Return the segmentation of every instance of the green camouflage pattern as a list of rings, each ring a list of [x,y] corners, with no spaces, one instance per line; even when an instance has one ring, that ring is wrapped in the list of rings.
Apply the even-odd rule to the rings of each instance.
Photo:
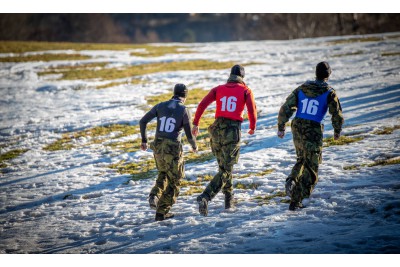
[[[221,189],[225,195],[231,195],[233,191],[232,177],[233,165],[237,163],[239,159],[241,132],[241,122],[223,118],[217,118],[212,125],[209,126],[208,130],[211,136],[210,141],[212,152],[216,158],[219,167],[218,172],[209,183],[204,191],[210,198],[210,200],[214,198]]]
[[[332,90],[328,97],[328,111],[331,116],[332,125],[335,133],[339,134],[341,132],[344,121],[342,113],[342,109],[338,98],[335,91],[325,82],[321,82],[317,81],[314,83],[306,83],[295,89],[287,98],[284,104],[281,106],[278,117],[278,127],[279,131],[284,131],[286,126],[285,125],[289,120],[292,115],[296,112],[297,108],[297,99],[298,91],[302,90],[306,96],[311,97],[315,97],[326,92],[331,89]]]
[[[294,145],[296,150],[297,161],[286,181],[286,185],[290,185],[294,181],[295,185],[291,193],[291,202],[300,202],[305,198],[310,196],[318,181],[318,169],[319,165],[322,161],[322,157],[323,135],[324,125],[313,121],[300,118],[294,118],[291,125]],[[307,97],[315,97],[328,91],[331,90],[328,96],[328,111],[331,115],[332,125],[336,134],[340,133],[344,122],[341,105],[335,91],[324,81],[315,80],[307,82],[295,89],[287,98],[285,102],[281,107],[278,116],[278,131],[285,131],[286,124],[297,109],[297,97],[299,90],[302,90]]]
[[[319,165],[322,161],[323,129],[323,125],[309,120],[299,118],[295,118],[292,122],[291,126],[292,130],[293,140],[296,151],[297,158],[296,163],[286,181],[287,184],[294,180],[295,186],[291,193],[291,202],[300,202],[305,198],[309,197],[318,181],[318,169]]]
[[[184,169],[183,150],[180,142],[164,138],[157,138],[155,141],[150,143],[150,147],[153,151],[156,164],[158,171],[158,176],[155,185],[151,190],[150,195],[156,195],[159,199],[156,213],[167,214],[171,208],[173,204],[175,204],[180,191],[181,181],[184,177]]]

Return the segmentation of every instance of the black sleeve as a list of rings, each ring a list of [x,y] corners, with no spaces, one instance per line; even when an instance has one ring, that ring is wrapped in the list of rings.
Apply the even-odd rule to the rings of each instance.
[[[188,109],[186,107],[184,112],[183,119],[183,127],[188,141],[191,145],[193,149],[197,149],[197,146],[196,141],[193,137],[191,132],[192,128],[191,123],[190,125],[191,119],[191,115]]]
[[[157,116],[157,106],[159,105],[156,105],[148,112],[143,116],[139,123],[140,125],[140,130],[142,141],[142,143],[147,143],[147,134],[146,129],[147,123]]]

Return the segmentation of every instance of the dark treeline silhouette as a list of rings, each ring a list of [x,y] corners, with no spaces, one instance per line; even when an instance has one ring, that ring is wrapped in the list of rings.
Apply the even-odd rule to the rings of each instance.
[[[112,43],[140,43],[163,42],[200,42],[223,41],[252,40],[278,40],[314,37],[391,32],[400,31],[400,14],[356,14],[352,13],[338,14],[212,14],[175,14],[167,13],[165,14],[0,14],[0,40],[58,41],[77,42]]]

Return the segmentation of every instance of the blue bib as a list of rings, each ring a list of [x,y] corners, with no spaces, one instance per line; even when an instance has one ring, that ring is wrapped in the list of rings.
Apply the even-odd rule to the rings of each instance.
[[[316,97],[308,97],[300,90],[298,94],[298,101],[296,117],[311,120],[320,123],[322,122],[326,114],[328,108],[327,97],[331,90],[328,91]]]

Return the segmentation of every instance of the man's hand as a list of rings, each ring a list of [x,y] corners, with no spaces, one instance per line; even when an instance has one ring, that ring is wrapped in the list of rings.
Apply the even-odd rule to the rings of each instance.
[[[194,148],[193,148],[192,152],[195,153],[199,152],[198,151],[198,147]]]
[[[141,143],[141,150],[145,151],[149,148],[148,147],[147,143]]]
[[[199,135],[199,130],[198,126],[194,125],[193,126],[192,131],[192,135],[196,137],[197,137],[198,133]]]
[[[255,130],[249,129],[248,134],[253,135],[255,132]]]
[[[339,140],[340,136],[340,133],[334,133],[334,140]]]
[[[282,139],[285,135],[285,131],[278,131],[277,134],[278,137]]]

